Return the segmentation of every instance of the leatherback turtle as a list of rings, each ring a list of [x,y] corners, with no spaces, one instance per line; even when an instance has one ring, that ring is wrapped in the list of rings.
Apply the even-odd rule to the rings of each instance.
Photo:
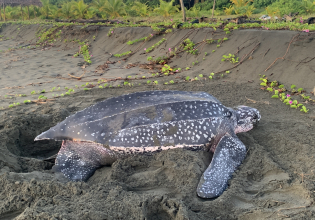
[[[134,154],[147,154],[175,148],[181,148],[193,150],[210,150],[214,153],[212,161],[202,176],[197,189],[198,196],[204,198],[213,198],[221,195],[227,187],[228,181],[236,169],[242,162],[246,154],[246,149],[244,145],[236,135],[236,133],[249,131],[262,117],[257,109],[245,106],[240,106],[234,109],[223,106],[216,98],[204,92],[170,91],[144,91],[107,99],[70,116],[55,126],[37,136],[35,140],[49,139],[62,140],[62,146],[56,158],[54,169],[61,172],[72,181],[85,181],[94,173],[96,169],[104,165],[111,164],[119,158]]]

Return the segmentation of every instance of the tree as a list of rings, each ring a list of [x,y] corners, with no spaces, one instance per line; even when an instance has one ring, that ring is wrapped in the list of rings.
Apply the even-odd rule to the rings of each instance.
[[[183,22],[186,22],[186,18],[185,9],[184,5],[183,0],[180,0],[180,3],[183,16]]]
[[[160,5],[153,10],[164,17],[169,17],[170,15],[175,13],[179,11],[178,6],[173,6],[173,4],[175,0],[171,0],[170,2],[166,2],[162,0],[158,0],[160,1]]]
[[[306,10],[304,11],[308,14],[312,14],[311,13],[315,12],[315,1],[313,2],[309,0],[303,0],[302,4],[304,9]]]
[[[72,4],[71,2],[67,2],[63,4],[62,3],[61,10],[61,15],[63,18],[70,19],[72,16]]]
[[[149,8],[147,4],[146,3],[142,3],[138,1],[135,1],[131,9],[136,11],[139,16],[143,17],[148,16],[149,10]]]
[[[42,4],[42,7],[40,9],[41,14],[43,18],[48,19],[50,17],[51,13],[51,6],[53,5],[50,5],[49,0],[41,0]]]
[[[122,0],[107,0],[107,2],[105,4],[104,9],[103,9],[105,13],[106,13],[112,17],[114,18],[119,17],[126,14],[125,7],[125,6]]]
[[[86,4],[85,4],[83,0],[82,0],[78,2],[73,2],[72,7],[72,9],[74,13],[77,18],[81,18],[81,19],[85,18],[85,16],[87,12],[89,6]]]

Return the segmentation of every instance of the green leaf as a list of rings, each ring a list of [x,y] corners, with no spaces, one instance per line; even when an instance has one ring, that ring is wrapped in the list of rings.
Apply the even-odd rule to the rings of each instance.
[[[284,88],[284,85],[279,85],[280,90],[282,88]]]
[[[279,93],[279,91],[277,90],[275,90],[275,95],[278,95]]]
[[[259,85],[263,86],[267,86],[266,83],[263,82]]]
[[[279,98],[279,96],[278,95],[274,95],[270,98]]]
[[[292,105],[289,107],[297,109],[297,106],[296,105]]]
[[[291,85],[291,89],[297,88],[296,87],[296,85]]]
[[[304,89],[303,88],[299,88],[298,91],[298,92],[302,92]]]
[[[268,91],[272,92],[274,90],[271,88],[267,88]]]

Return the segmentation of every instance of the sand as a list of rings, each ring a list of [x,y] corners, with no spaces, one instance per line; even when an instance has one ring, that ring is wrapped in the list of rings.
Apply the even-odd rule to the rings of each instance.
[[[210,29],[190,30],[177,30],[165,35],[155,35],[150,41],[129,46],[125,42],[153,34],[151,28],[117,28],[112,36],[107,36],[110,27],[92,27],[85,29],[79,26],[62,29],[62,35],[52,46],[13,50],[0,53],[0,107],[4,108],[0,113],[0,219],[190,219],[310,219],[315,218],[314,197],[315,186],[314,159],[315,151],[314,146],[315,106],[311,103],[304,104],[310,109],[308,115],[290,108],[276,99],[271,99],[271,94],[260,89],[259,74],[264,74],[271,80],[277,80],[289,87],[293,84],[306,90],[306,94],[310,95],[315,85],[315,60],[311,60],[314,46],[314,34],[289,31],[243,30],[233,31],[228,40],[219,47],[214,44],[202,46],[200,55],[196,56],[184,53],[171,60],[170,67],[181,67],[182,71],[174,75],[154,78],[150,81],[158,80],[158,85],[147,84],[147,80],[134,80],[143,76],[149,77],[158,70],[143,69],[144,65],[134,65],[148,63],[147,56],[166,56],[169,48],[175,49],[185,35],[195,42],[199,42],[206,38],[222,38],[226,34],[220,30],[215,33]],[[202,174],[211,161],[212,154],[208,152],[196,152],[178,149],[165,151],[151,156],[140,155],[117,161],[111,166],[101,168],[86,182],[69,182],[59,174],[55,174],[50,170],[54,163],[42,160],[58,152],[61,142],[47,141],[33,142],[35,137],[72,114],[102,100],[128,93],[145,90],[170,90],[205,91],[215,96],[226,106],[248,105],[256,108],[261,112],[262,118],[258,126],[249,132],[238,135],[247,147],[248,152],[245,160],[230,180],[228,189],[217,199],[202,199],[197,197],[196,188]],[[0,50],[27,45],[33,46],[37,39],[34,34],[42,26],[36,25],[24,26],[8,25],[1,28],[0,33],[10,40],[0,41]],[[78,51],[78,43],[63,41],[76,38],[82,40],[89,39],[91,45],[92,65],[82,67],[83,57],[72,58],[73,54]],[[221,61],[223,55],[239,51],[240,59],[248,54],[247,59],[241,64],[222,77],[220,72],[213,80],[208,79],[209,74],[231,68],[233,64]],[[11,108],[7,108],[9,104],[21,102],[26,99],[36,101],[39,95],[44,95],[49,99],[45,102],[24,104]],[[168,40],[148,55],[143,50],[151,46],[164,37]],[[125,52],[129,50],[135,51],[138,47],[138,51],[127,59],[113,57],[112,54]],[[53,97],[67,91],[64,87],[73,88],[76,92],[57,98]],[[123,85],[124,80],[111,81],[120,77],[124,79],[129,76],[133,77],[129,81],[133,86]],[[86,92],[81,85],[87,82],[96,86]],[[285,59],[278,59],[269,70],[265,71],[277,58],[286,54]],[[106,83],[114,87],[102,89],[97,87]],[[191,79],[199,76],[199,80],[184,82],[188,75]],[[109,67],[102,70],[98,67],[107,62]],[[290,42],[297,34],[300,34],[298,41]],[[166,85],[172,79],[175,83]],[[25,98],[18,94],[27,94]],[[34,89],[37,94],[30,94]],[[100,84],[96,84],[101,80],[105,80]],[[184,71],[187,66],[190,70]],[[50,92],[53,87],[57,88]],[[198,61],[196,65],[191,64]]]

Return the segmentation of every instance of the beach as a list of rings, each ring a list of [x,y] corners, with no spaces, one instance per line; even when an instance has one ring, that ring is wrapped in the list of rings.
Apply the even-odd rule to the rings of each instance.
[[[284,104],[278,99],[270,98],[274,94],[262,88],[260,78],[267,78],[270,82],[275,80],[289,88],[293,84],[315,99],[313,91],[315,86],[315,62],[313,58],[314,34],[284,30],[272,31],[261,29],[234,30],[228,37],[223,30],[214,31],[210,28],[196,29],[175,29],[170,33],[156,33],[149,27],[133,27],[116,28],[109,37],[110,27],[90,26],[84,28],[78,25],[61,28],[61,37],[41,47],[34,44],[40,39],[36,35],[41,25],[2,25],[0,32],[4,40],[0,42],[0,162],[0,219],[182,219],[311,219],[315,217],[314,199],[315,193],[314,154],[315,109],[314,102],[306,102],[297,94],[290,94],[310,110],[307,114]],[[262,117],[259,125],[249,132],[237,134],[248,150],[246,158],[234,174],[226,191],[217,199],[201,199],[196,194],[196,188],[201,176],[211,161],[212,153],[179,149],[164,151],[151,156],[140,155],[118,160],[111,166],[102,167],[86,182],[70,182],[60,174],[52,172],[53,161],[43,160],[59,152],[61,142],[52,140],[34,141],[35,137],[63,120],[70,115],[103,100],[125,94],[148,90],[203,91],[213,95],[227,107],[246,105],[259,109]],[[148,61],[148,57],[165,59],[172,51],[179,50],[181,42],[187,37],[197,44],[199,55],[193,55],[183,51],[168,61],[169,66],[180,70],[159,76],[155,75],[164,64],[153,64]],[[82,56],[73,57],[80,49],[79,41],[88,43],[92,64],[87,66]],[[223,56],[231,53],[239,57],[239,64],[221,60]],[[130,45],[126,42],[152,35],[150,40]],[[151,52],[146,53],[146,49],[163,39],[167,39]],[[220,43],[205,44],[205,39],[222,39],[229,38]],[[131,56],[115,57],[114,54],[119,54],[132,50]]]

